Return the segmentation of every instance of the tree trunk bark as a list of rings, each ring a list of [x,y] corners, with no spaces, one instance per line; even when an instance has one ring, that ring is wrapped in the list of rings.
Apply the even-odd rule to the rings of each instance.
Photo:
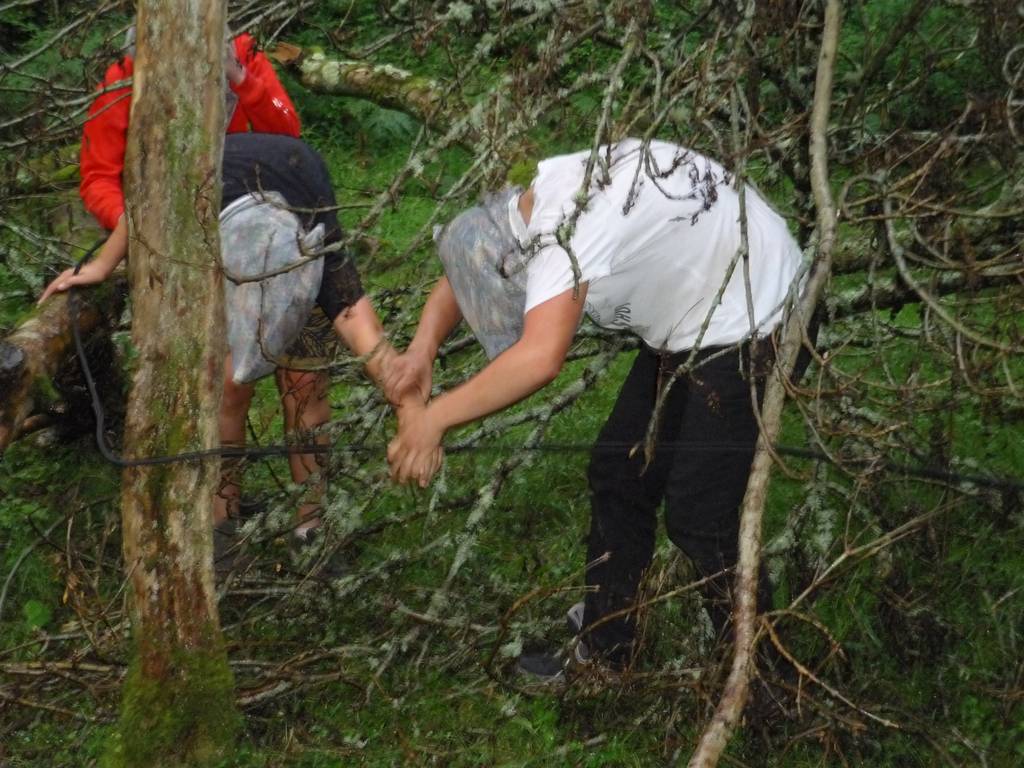
[[[225,346],[217,225],[224,121],[224,77],[225,3],[196,0],[145,0],[139,3],[137,55],[125,170],[125,184],[130,236],[129,273],[133,305],[133,341],[139,356],[126,413],[125,454],[132,457],[153,457],[216,447],[219,441],[217,423]],[[240,722],[233,703],[233,682],[220,632],[212,572],[212,500],[219,473],[218,461],[204,460],[126,469],[123,476],[122,505],[125,564],[131,581],[135,654],[124,688],[119,742],[114,748],[118,762],[128,767],[215,765],[228,754]]]

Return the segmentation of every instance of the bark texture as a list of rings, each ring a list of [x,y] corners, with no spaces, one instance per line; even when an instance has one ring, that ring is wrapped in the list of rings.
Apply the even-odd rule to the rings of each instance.
[[[16,330],[0,343],[0,454],[19,436],[26,421],[53,392],[52,380],[60,367],[74,352],[71,318],[68,308],[68,295],[62,294],[52,298],[20,324]],[[77,328],[84,339],[94,333],[108,333],[123,307],[123,287],[113,282],[95,290],[78,293]]]
[[[151,0],[139,4],[137,57],[124,180],[130,231],[129,272],[133,304],[133,341],[138,354],[126,415],[125,454],[131,457],[154,457],[215,447],[224,350],[222,280],[217,266],[220,163],[224,120],[223,54],[226,4],[199,0]],[[132,611],[136,653],[124,690],[118,762],[128,766],[212,765],[222,760],[230,749],[238,723],[233,704],[233,684],[221,638],[213,583],[211,523],[212,500],[219,473],[218,461],[202,460],[124,470],[122,500],[125,563],[133,589]]]
[[[296,71],[305,87],[313,92],[330,95],[350,96],[369,100],[380,106],[404,112],[425,123],[445,130],[452,120],[446,108],[442,88],[435,81],[390,65],[338,59],[316,49],[304,50],[291,44],[279,44],[271,56]]]

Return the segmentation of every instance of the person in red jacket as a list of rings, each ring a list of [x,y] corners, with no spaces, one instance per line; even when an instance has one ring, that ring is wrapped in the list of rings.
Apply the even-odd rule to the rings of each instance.
[[[108,68],[83,128],[80,161],[80,195],[87,210],[112,234],[105,248],[113,249],[127,245],[127,226],[124,219],[125,204],[122,179],[131,101],[131,85],[116,86],[133,76],[133,32],[129,32],[129,54]],[[295,108],[266,55],[259,51],[251,34],[241,34],[227,44],[225,70],[228,81],[226,127],[227,134],[249,131],[299,137],[301,126]],[[316,430],[330,420],[330,406],[326,397],[329,383],[326,374],[277,369],[276,381],[281,396],[287,432]],[[221,439],[224,444],[245,445],[245,421],[252,395],[251,387],[236,384],[226,375],[220,419]],[[225,461],[225,472],[213,515],[216,521],[239,514],[239,469]],[[334,343],[330,323],[316,313],[299,342],[296,357],[315,358],[313,351]],[[289,461],[293,481],[303,485],[320,466],[313,454],[290,454]],[[301,526],[315,522],[323,490],[322,483],[310,488],[298,511]]]
[[[130,110],[131,86],[111,87],[133,77],[133,59],[130,55],[109,67],[99,89],[103,92],[93,101],[83,128],[80,163],[80,195],[88,211],[93,214],[105,229],[114,230],[124,210],[122,176]],[[249,131],[289,135],[298,138],[301,130],[299,118],[291,101],[267,57],[256,49],[254,38],[242,33],[229,44],[233,55],[226,58],[226,72],[235,108],[227,123],[227,133]]]

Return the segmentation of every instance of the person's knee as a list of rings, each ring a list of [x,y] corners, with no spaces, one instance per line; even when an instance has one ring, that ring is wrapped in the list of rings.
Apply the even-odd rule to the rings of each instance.
[[[736,563],[738,528],[737,521],[734,516],[727,516],[718,520],[696,519],[690,516],[666,514],[666,532],[669,538],[692,562],[702,577],[710,576],[724,569],[730,568]]]
[[[309,372],[279,369],[277,373],[277,381],[285,416],[286,431],[298,429],[312,429],[327,423],[331,417],[331,410],[327,395],[329,381],[325,374],[318,372]]]
[[[666,532],[670,540],[690,558],[704,576],[732,566],[736,560],[740,507],[743,501],[748,473],[745,457],[729,461],[718,459],[711,461],[697,458],[683,467],[678,467],[669,480],[666,496],[665,515]]]
[[[286,387],[293,390],[305,390],[311,388],[317,383],[321,376],[318,372],[290,370],[285,368],[282,372],[282,378]]]
[[[325,399],[328,387],[328,379],[325,373],[313,371],[301,371],[286,369],[278,369],[277,376],[277,383],[282,398],[295,400],[303,402],[314,402]]]

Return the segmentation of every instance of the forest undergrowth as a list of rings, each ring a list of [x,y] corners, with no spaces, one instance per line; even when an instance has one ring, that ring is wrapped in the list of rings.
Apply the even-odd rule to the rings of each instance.
[[[1010,768],[1024,763],[1024,326],[1021,321],[1021,141],[1015,122],[1024,84],[1023,11],[1011,3],[893,2],[848,3],[838,67],[831,182],[841,201],[839,263],[827,293],[815,359],[789,400],[779,444],[817,452],[817,459],[780,453],[765,513],[765,556],[775,595],[759,641],[795,663],[796,674],[763,668],[756,683],[772,706],[749,716],[721,762],[731,766],[976,766]],[[521,650],[569,644],[563,613],[581,597],[588,516],[587,454],[632,360],[637,345],[586,323],[556,384],[513,409],[449,435],[445,468],[428,490],[397,489],[388,481],[385,448],[396,426],[387,406],[349,358],[333,365],[326,519],[343,575],[327,579],[293,558],[286,537],[300,496],[281,457],[253,459],[245,469],[245,565],[218,585],[219,607],[245,729],[231,766],[643,766],[684,764],[714,711],[728,664],[693,589],[693,570],[660,532],[655,562],[644,582],[640,661],[622,677],[587,673],[554,690],[528,684],[513,672]],[[429,231],[507,177],[518,181],[539,157],[590,146],[600,123],[614,136],[652,132],[738,165],[787,217],[809,252],[816,242],[805,158],[805,114],[820,24],[819,3],[783,4],[748,18],[710,3],[576,3],[232,3],[236,21],[259,35],[433,77],[453,115],[477,114],[458,141],[402,111],[322,92],[290,68],[280,72],[303,120],[303,135],[327,160],[360,273],[396,345],[408,342],[425,295],[441,272]],[[48,425],[7,446],[0,461],[0,767],[98,765],[115,728],[130,642],[121,537],[119,472],[97,453],[82,378],[73,365],[44,393]],[[111,8],[1,80],[11,120],[40,105],[39,117],[5,130],[0,156],[13,170],[76,140],[76,119],[34,93],[37,77],[86,95],[131,17],[126,3]],[[11,173],[0,198],[0,329],[11,330],[26,317],[50,269],[78,253],[52,219],[75,193],[64,180],[25,192]],[[32,3],[0,6],[5,62],[44,45],[84,4],[54,10]],[[106,439],[119,450],[119,403],[132,361],[126,312],[113,335],[90,348],[109,421]],[[443,349],[434,388],[454,387],[485,361],[462,328]],[[276,390],[264,380],[249,416],[250,445],[278,444],[283,434]],[[629,66],[609,107],[607,80],[639,18],[647,51]],[[29,125],[46,129],[42,148],[22,142]]]

